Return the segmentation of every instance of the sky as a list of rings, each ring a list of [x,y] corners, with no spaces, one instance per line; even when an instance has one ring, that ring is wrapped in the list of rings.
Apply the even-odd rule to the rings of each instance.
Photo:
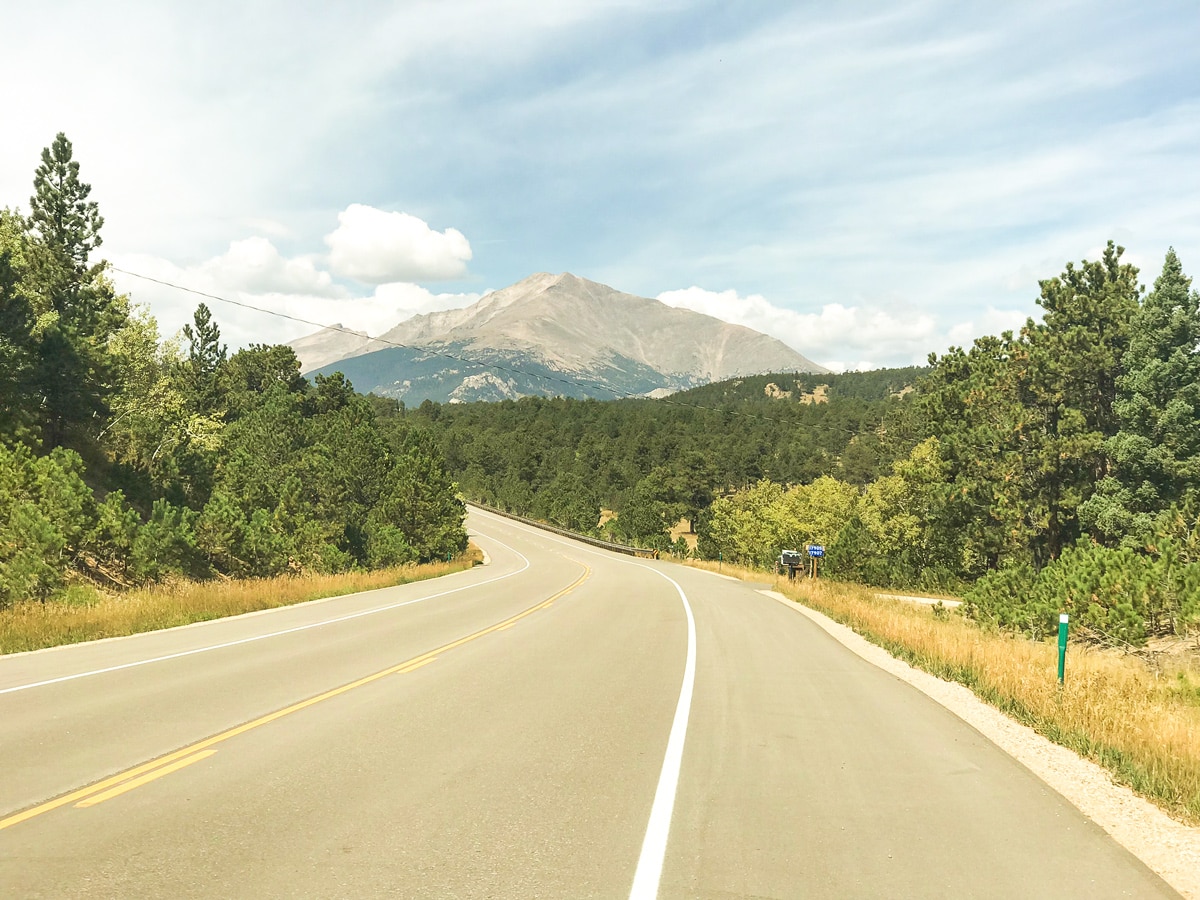
[[[105,220],[101,255],[117,267],[316,322],[380,333],[409,315],[469,304],[534,272],[567,272],[764,331],[834,370],[913,364],[1037,316],[1038,282],[1117,241],[1151,286],[1171,245],[1190,274],[1200,269],[1200,6],[1187,2],[876,3],[475,0],[316,2],[48,2],[5,5],[5,78],[0,79],[0,205],[27,210],[40,151],[65,131]],[[316,328],[209,300],[229,345],[289,340]],[[189,319],[198,297],[114,272],[117,287],[150,308],[166,337]]]

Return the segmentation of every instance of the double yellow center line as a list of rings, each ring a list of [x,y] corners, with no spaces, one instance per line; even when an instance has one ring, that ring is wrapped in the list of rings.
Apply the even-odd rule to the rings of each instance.
[[[442,654],[492,633],[508,629],[527,616],[546,608],[581,585],[591,575],[591,569],[584,563],[584,572],[575,582],[547,599],[507,619],[401,663],[296,703],[205,739],[109,778],[0,820],[1,830],[70,804],[80,808],[93,806],[214,755],[217,751],[213,747],[254,729],[394,674],[406,674],[433,662]]]

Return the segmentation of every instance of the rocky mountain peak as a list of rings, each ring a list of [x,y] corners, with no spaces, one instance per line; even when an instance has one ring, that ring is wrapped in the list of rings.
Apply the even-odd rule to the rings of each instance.
[[[414,316],[381,335],[382,340],[407,348],[407,366],[423,348],[473,359],[490,359],[514,369],[529,368],[572,375],[580,383],[636,385],[636,392],[670,391],[731,377],[772,372],[820,372],[827,371],[778,340],[748,328],[648,298],[636,296],[567,272],[556,274],[541,272],[486,295],[469,307]],[[341,360],[327,361],[333,341],[319,333],[292,343],[298,349],[321,348],[325,370],[341,369],[361,389],[413,396],[414,382],[401,371],[392,376],[382,361],[401,357],[367,337],[344,342],[351,350]],[[478,370],[439,374],[438,400],[444,388],[455,399],[472,399],[471,391],[492,384],[486,379],[458,384]],[[506,381],[505,397],[524,391],[549,395],[563,390],[562,383],[543,378],[545,386],[531,391]],[[612,394],[601,391],[593,395],[608,399]],[[422,366],[431,359],[426,352]]]

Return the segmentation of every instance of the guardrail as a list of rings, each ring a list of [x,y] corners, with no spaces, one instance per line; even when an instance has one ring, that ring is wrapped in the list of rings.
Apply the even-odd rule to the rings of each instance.
[[[562,528],[514,514],[479,502],[463,500],[467,506],[473,507],[567,537],[587,544],[641,558],[659,559],[659,551],[651,549],[634,547],[579,534]]]

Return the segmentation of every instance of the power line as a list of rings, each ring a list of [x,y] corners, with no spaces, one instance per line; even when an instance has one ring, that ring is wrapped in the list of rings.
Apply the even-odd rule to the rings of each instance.
[[[532,372],[495,362],[483,362],[427,347],[419,347],[379,337],[369,338],[371,342],[442,358],[483,370],[495,370],[508,374],[554,382],[586,391],[600,389],[620,399],[643,400],[656,399],[656,402],[681,408],[714,412],[766,422],[776,421],[770,417],[731,409],[719,409],[681,402],[670,398],[649,398],[642,394],[625,391],[596,382],[586,382],[570,378]],[[339,325],[329,325],[302,317],[200,290],[118,267],[109,262],[108,267],[115,272],[187,293],[316,328],[362,337],[361,333]],[[813,424],[808,426],[855,435],[860,433],[850,429],[822,424]]]

